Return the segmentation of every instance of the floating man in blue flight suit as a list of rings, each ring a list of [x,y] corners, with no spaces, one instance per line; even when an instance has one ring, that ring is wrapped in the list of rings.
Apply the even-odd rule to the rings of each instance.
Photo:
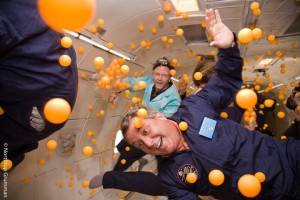
[[[232,200],[248,199],[239,192],[237,184],[241,176],[261,172],[265,174],[266,179],[261,185],[261,190],[254,199],[300,199],[300,142],[293,139],[279,140],[257,131],[250,131],[239,124],[219,116],[220,110],[228,106],[235,94],[242,87],[242,79],[241,75],[243,62],[236,44],[236,39],[233,33],[222,22],[218,10],[208,9],[206,13],[207,30],[214,40],[209,44],[219,48],[218,61],[215,68],[216,72],[202,91],[183,100],[181,105],[176,113],[168,119],[158,112],[149,109],[147,118],[142,119],[142,127],[136,129],[133,123],[137,118],[138,107],[128,111],[121,123],[121,129],[128,143],[150,154],[161,156],[161,160],[158,167],[158,176],[166,191],[169,199],[181,199],[188,200],[199,199],[198,195],[211,195],[219,199]],[[215,169],[221,170],[225,177],[224,182],[218,186],[214,186],[208,181],[208,173]],[[192,184],[186,181],[187,172],[193,171],[197,176],[196,182]],[[187,122],[188,126],[187,130],[181,131],[178,125],[181,121]]]

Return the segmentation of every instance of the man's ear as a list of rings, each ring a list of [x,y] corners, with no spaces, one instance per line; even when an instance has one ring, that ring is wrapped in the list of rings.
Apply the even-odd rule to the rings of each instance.
[[[165,118],[161,113],[157,112],[155,118],[158,119],[166,120],[166,116]]]

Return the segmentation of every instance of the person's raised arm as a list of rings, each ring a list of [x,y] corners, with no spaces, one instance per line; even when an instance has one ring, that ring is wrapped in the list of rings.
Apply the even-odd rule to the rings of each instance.
[[[212,76],[210,80],[204,88],[201,93],[211,102],[215,110],[219,111],[225,108],[233,101],[235,93],[241,88],[242,82],[242,73],[243,59],[241,58],[239,50],[237,46],[236,38],[233,32],[223,23],[217,10],[210,9],[206,11],[206,20],[207,32],[212,36],[213,40],[210,45],[218,48],[218,59],[215,67],[216,73]]]

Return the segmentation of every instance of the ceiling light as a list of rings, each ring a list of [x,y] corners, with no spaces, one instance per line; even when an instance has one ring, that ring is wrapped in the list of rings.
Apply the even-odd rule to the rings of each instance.
[[[283,83],[280,83],[276,85],[271,88],[270,90],[284,85]],[[259,93],[263,93],[265,91],[263,90],[259,91],[257,92]]]
[[[199,7],[197,1],[198,0],[171,0],[171,1],[173,4],[176,10],[179,10],[181,12],[188,12],[199,11]]]
[[[266,59],[262,59],[259,63],[259,65],[266,65],[270,64],[273,60],[272,58],[264,58]]]
[[[130,58],[116,51],[112,50],[111,50],[105,46],[96,42],[89,38],[79,33],[74,32],[67,30],[63,30],[67,33],[73,36],[90,44],[103,50],[115,55],[119,57],[121,57],[129,61],[130,60],[131,60]]]

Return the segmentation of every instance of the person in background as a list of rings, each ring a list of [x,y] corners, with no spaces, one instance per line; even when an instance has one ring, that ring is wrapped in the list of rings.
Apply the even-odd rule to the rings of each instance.
[[[294,121],[291,125],[285,132],[283,135],[287,137],[292,137],[298,140],[300,140],[300,87],[300,83],[299,82],[298,86],[293,89],[292,93],[287,100],[287,105],[286,103],[287,108],[291,109],[295,117]]]
[[[73,48],[63,48],[61,45],[61,39],[65,36],[49,28],[42,20],[39,14],[36,0],[13,0],[9,1],[0,1],[0,108],[1,112],[0,119],[0,144],[2,149],[7,147],[7,154],[5,158],[3,152],[0,156],[0,162],[4,159],[8,159],[12,161],[14,168],[24,159],[26,153],[35,149],[38,147],[38,141],[42,140],[63,127],[66,123],[58,124],[53,124],[45,120],[43,112],[43,108],[46,102],[51,99],[57,97],[65,99],[73,109],[77,94],[78,78],[76,62],[76,54]],[[69,55],[72,60],[70,67],[62,67],[59,63],[59,57],[64,54]]]
[[[215,68],[216,72],[204,88],[199,92],[184,99],[176,113],[168,119],[158,112],[149,108],[147,118],[138,119],[137,114],[138,108],[134,108],[128,111],[121,121],[121,129],[125,139],[130,144],[150,154],[158,156],[161,160],[158,170],[158,177],[169,199],[199,199],[197,195],[211,195],[217,198],[237,200],[249,199],[238,186],[239,179],[244,175],[253,175],[257,172],[262,172],[266,178],[263,183],[257,182],[262,187],[252,196],[258,199],[300,199],[300,169],[299,165],[300,155],[300,141],[292,138],[284,140],[279,140],[254,130],[249,130],[240,124],[219,116],[219,112],[230,104],[234,95],[242,87],[242,71],[243,61],[236,43],[236,37],[222,22],[218,11],[210,9],[206,11],[206,25],[208,33],[212,36],[213,40],[209,45],[218,47],[218,61]],[[224,180],[219,186],[215,186],[208,180],[208,174],[215,169],[219,170],[224,176]],[[188,173],[193,173],[196,177],[194,183],[187,178]],[[137,129],[134,125],[134,120],[141,120],[142,126]],[[180,129],[179,124],[184,121],[189,125],[186,129]]]

